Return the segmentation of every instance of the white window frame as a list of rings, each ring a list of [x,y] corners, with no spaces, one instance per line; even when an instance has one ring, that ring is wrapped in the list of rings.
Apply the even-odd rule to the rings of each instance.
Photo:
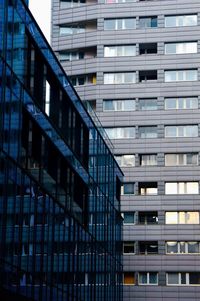
[[[147,285],[154,285],[152,286],[158,285],[158,273],[157,272],[139,272],[138,275],[138,285],[142,285],[140,286]],[[152,273],[156,273],[157,275],[157,282],[153,284],[154,283],[150,283],[150,274]],[[140,274],[145,274],[146,273],[147,275],[147,283],[141,283],[140,280]]]
[[[113,20],[114,24],[114,29],[106,29],[104,25],[104,30],[129,30],[136,29],[136,18],[131,18],[131,17],[129,18],[125,18],[111,19],[113,18],[109,19],[105,19],[104,22]],[[134,27],[130,28],[126,28],[126,20],[129,20],[127,19],[132,20],[133,20],[135,24],[134,23]]]
[[[199,211],[172,211],[174,212],[170,211],[166,211],[168,212],[165,212],[165,224],[168,225],[199,225]],[[191,214],[189,213],[198,213],[198,223],[187,223],[187,214]],[[167,223],[167,213],[176,213],[177,217],[177,221],[173,223]],[[184,223],[180,221],[182,220],[180,219],[183,219],[184,217]]]
[[[105,128],[105,130],[107,133],[107,134],[110,139],[135,139],[135,127],[124,127],[120,128]],[[128,131],[130,128],[132,132],[133,130],[133,136],[131,136],[129,131]],[[109,135],[109,131],[111,131],[111,136]],[[127,130],[127,133],[124,132]]]
[[[135,99],[121,99],[117,100],[104,100],[103,103],[103,111],[107,112],[108,111],[108,112],[113,111],[135,111],[136,107],[136,103]],[[114,110],[108,110],[105,109],[105,105],[106,101],[112,101]],[[133,105],[134,109],[130,109],[130,110],[127,109],[125,103],[126,105],[126,101],[127,103],[129,102],[133,102]]]
[[[165,154],[165,166],[197,166],[198,164],[198,153],[181,153],[177,154],[176,153],[172,154]],[[196,164],[189,164],[187,163],[188,157],[188,155],[192,155],[196,156]],[[167,161],[170,156],[173,157],[174,155],[174,160],[175,164],[167,164]]]
[[[197,243],[198,245],[199,251],[200,249],[200,245],[198,241],[166,241],[166,254],[172,255],[175,254],[199,254],[200,252],[190,252],[188,251],[189,247],[189,243]],[[178,249],[177,253],[173,252],[175,253],[171,253],[167,252],[167,243],[171,243],[169,242],[173,243],[177,243],[177,251]],[[181,243],[182,243],[186,244],[184,246],[185,251],[183,252],[181,252]]]
[[[176,82],[193,81],[197,81],[198,79],[198,70],[196,69],[187,69],[185,70],[165,70],[164,73],[164,81],[167,82]],[[188,79],[189,74],[190,73],[188,72],[195,71],[197,71],[193,73],[194,79]],[[168,76],[168,74],[174,75],[175,79],[171,80]]]
[[[114,46],[116,45],[110,46],[104,46],[104,57],[111,57],[128,56],[136,56],[136,45],[134,44],[130,45],[118,45]],[[126,51],[128,47],[133,47],[133,50],[132,55],[126,54],[127,53]]]
[[[197,42],[195,41],[193,42],[183,42],[169,43],[165,43],[165,54],[186,54],[197,53]],[[175,51],[168,51],[168,46],[169,46],[172,45],[175,47]]]
[[[192,26],[197,26],[198,24],[197,14],[193,14],[189,15],[184,15],[172,16],[174,15],[170,16],[165,16],[165,27],[179,27]],[[176,18],[176,24],[175,26],[173,25],[171,26],[167,25],[167,18]],[[187,25],[187,19],[191,17],[195,17],[196,21],[196,24],[191,25]],[[182,25],[181,23],[182,21]]]
[[[183,137],[187,138],[198,137],[198,125],[184,125],[174,126],[168,125],[170,126],[165,126],[165,138],[179,138]],[[195,127],[193,128],[197,129],[197,135],[192,136],[188,136],[187,133],[188,126],[189,127]],[[175,132],[176,132],[174,137],[174,135],[167,135],[167,129],[169,128],[174,128]]]
[[[104,84],[131,84],[136,83],[136,72],[119,72],[115,73],[104,73]],[[132,77],[132,81],[126,81],[126,75],[131,75]]]
[[[171,97],[173,98],[165,98],[165,110],[171,110],[192,109],[198,109],[198,97],[181,97],[175,98]],[[193,107],[189,107],[188,109],[187,104],[188,100],[194,100],[196,101],[196,105]],[[175,102],[175,107],[172,108],[168,107],[167,106],[167,101],[169,100],[174,100]],[[183,107],[181,107],[181,102],[183,103]],[[189,103],[192,104],[192,101]]]
[[[165,182],[165,194],[167,195],[180,194],[192,194],[190,193],[190,187],[189,187],[191,183],[194,184],[195,184],[196,188],[194,189],[198,189],[194,192],[196,193],[191,193],[194,194],[199,194],[199,183],[200,182],[196,181],[191,182],[193,181],[189,182]],[[176,192],[170,193],[170,188],[169,191],[167,186],[170,186],[170,184],[174,184],[173,185],[176,190]],[[184,193],[181,192],[184,191]]]
[[[127,154],[123,155],[116,155],[115,158],[119,165],[119,166],[124,167],[131,167],[135,166],[135,155],[130,154]],[[128,158],[132,160],[132,163],[130,164],[124,163],[126,162],[126,158]]]

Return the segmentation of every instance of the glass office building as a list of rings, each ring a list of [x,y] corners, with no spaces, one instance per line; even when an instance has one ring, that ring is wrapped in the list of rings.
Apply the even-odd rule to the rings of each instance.
[[[101,300],[120,301],[122,293],[121,236],[120,194],[122,174],[108,146],[109,141],[102,129],[95,125],[94,119],[90,117],[33,18],[24,1],[18,0],[0,0],[0,168],[0,299],[7,300],[86,301]]]

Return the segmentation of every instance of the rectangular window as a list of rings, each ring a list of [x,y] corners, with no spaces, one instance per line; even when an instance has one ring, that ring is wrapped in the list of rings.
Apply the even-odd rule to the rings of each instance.
[[[136,83],[136,73],[134,72],[125,72],[123,73],[104,73],[104,84],[121,84]]]
[[[138,191],[139,195],[156,195],[158,194],[157,183],[158,182],[139,182],[138,185]]]
[[[157,16],[153,16],[149,17],[140,17],[139,20],[139,27],[142,28],[153,28],[157,27]]]
[[[143,127],[139,127],[139,138],[157,138],[157,126],[141,126]]]
[[[197,53],[197,42],[178,42],[176,43],[165,43],[165,54],[184,54],[193,53]]]
[[[154,254],[158,254],[158,242],[154,241],[143,241],[139,242],[139,254],[144,255]]]
[[[187,81],[197,81],[198,79],[198,71],[195,69],[190,69],[186,70],[177,70],[165,71],[165,82],[170,82]]]
[[[126,224],[134,224],[135,222],[135,213],[133,212],[124,212],[123,215],[124,220],[123,223]]]
[[[198,154],[196,153],[187,153],[183,154],[165,154],[165,166],[176,166],[193,165],[198,165]]]
[[[135,138],[135,127],[125,127],[121,128],[105,128],[105,130],[107,134],[110,139],[122,139]]]
[[[156,272],[139,272],[138,277],[138,285],[158,285],[158,273]]]
[[[123,245],[123,253],[126,254],[135,254],[135,242],[124,242]]]
[[[200,285],[200,273],[198,272],[170,272],[166,273],[166,281],[167,285],[190,285],[188,286],[196,285]]]
[[[116,155],[115,158],[118,163],[120,167],[130,167],[135,166],[135,155]]]
[[[74,25],[72,26],[61,26],[60,29],[60,35],[71,35],[75,34],[84,33],[86,30],[84,25]]]
[[[121,194],[124,195],[133,195],[134,193],[134,189],[135,183],[123,183],[123,185],[121,187]]]
[[[179,15],[177,16],[165,16],[165,27],[174,27],[191,26],[197,26],[197,15]]]
[[[166,254],[194,254],[199,253],[199,242],[185,242],[173,241],[170,241],[166,242]]]
[[[127,56],[136,56],[136,45],[120,45],[116,46],[105,46],[104,49],[104,57],[110,57]]]
[[[105,19],[104,22],[104,30],[118,30],[135,29],[136,27],[136,19],[134,18],[128,18],[122,19],[124,18],[121,18],[117,19]]]
[[[138,215],[138,223],[141,224],[145,225],[152,224],[158,224],[158,213],[153,211],[145,211],[143,212],[139,212]]]
[[[166,182],[165,185],[165,194],[199,194],[199,183],[197,182]]]
[[[190,211],[192,212],[166,212],[165,215],[165,223],[168,224],[199,224],[199,212],[194,212]]]
[[[168,137],[170,138],[187,137],[198,137],[198,125],[182,125],[180,126],[165,126],[165,137],[168,138]]]
[[[134,285],[135,283],[135,276],[134,272],[124,272],[123,283],[125,285]]]
[[[140,160],[140,165],[143,166],[153,166],[157,165],[157,154],[144,154],[146,155],[141,155],[139,156]]]
[[[103,100],[103,110],[106,111],[134,111],[135,109],[135,99],[118,99],[116,100]]]
[[[181,109],[179,110],[186,109],[198,109],[198,98],[196,97],[181,97],[179,98],[166,98],[165,101],[165,110],[176,110]]]
[[[157,99],[155,98],[148,98],[144,99],[139,99],[139,110],[157,110]]]
[[[140,55],[147,54],[156,54],[157,52],[157,43],[143,43],[139,44],[139,53]]]
[[[139,82],[146,82],[153,81],[157,80],[157,70],[145,70],[143,71],[139,71]]]

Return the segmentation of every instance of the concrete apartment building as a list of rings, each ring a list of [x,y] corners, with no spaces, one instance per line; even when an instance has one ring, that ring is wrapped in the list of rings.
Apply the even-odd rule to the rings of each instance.
[[[200,300],[200,267],[199,263],[200,245],[200,198],[199,194],[200,172],[200,43],[200,0],[194,0],[134,0],[54,0],[52,11],[52,46],[80,96],[84,100],[89,100],[114,144],[116,157],[126,177],[122,191],[122,210],[124,218],[123,244],[124,262],[123,280],[124,284],[123,301],[130,301],[195,301]]]

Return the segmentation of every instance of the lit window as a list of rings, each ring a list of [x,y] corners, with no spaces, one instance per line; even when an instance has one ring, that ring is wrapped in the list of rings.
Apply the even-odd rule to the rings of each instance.
[[[185,154],[166,154],[165,157],[165,166],[176,166],[193,165],[198,165],[198,154],[192,153],[187,153]]]
[[[125,285],[134,285],[135,283],[135,274],[132,272],[124,272],[123,283]]]
[[[194,212],[190,211],[192,212],[166,212],[165,215],[165,223],[168,224],[199,224],[199,212]]]
[[[148,99],[139,99],[139,110],[157,110],[157,99],[150,98]]]
[[[124,220],[123,223],[126,224],[134,224],[135,222],[135,213],[133,212],[124,212],[123,215]]]
[[[191,26],[196,26],[197,24],[197,15],[180,15],[178,16],[166,16],[165,19],[165,27],[174,27]]]
[[[136,83],[136,73],[134,72],[125,72],[123,73],[104,73],[104,84],[121,84]]]
[[[135,109],[135,100],[133,99],[118,99],[116,100],[104,100],[103,103],[103,110],[106,111],[134,111]]]
[[[105,19],[104,22],[104,30],[120,30],[131,29],[135,29],[136,27],[136,19],[134,18],[127,18],[123,19],[122,18],[118,19]]]
[[[123,245],[123,253],[126,254],[134,254],[135,252],[135,242],[124,242]]]
[[[182,54],[193,53],[197,53],[197,42],[180,42],[176,43],[166,43],[165,46],[165,54]]]
[[[119,155],[115,156],[115,158],[117,161],[120,167],[130,167],[135,166],[135,155]]]
[[[186,109],[198,109],[198,98],[196,97],[185,97],[183,98],[166,98],[165,101],[165,110],[170,110],[181,109],[179,110]]]
[[[112,139],[121,139],[125,138],[123,139],[130,138],[135,138],[135,127],[124,127],[122,128],[105,128],[106,131],[109,138]]]
[[[117,46],[105,46],[104,49],[104,57],[109,57],[126,56],[136,56],[136,46],[134,45],[123,45],[119,46],[119,45]]]
[[[165,185],[165,194],[198,194],[199,192],[199,183],[197,182],[166,182]]]
[[[134,189],[135,183],[124,183],[121,188],[121,194],[124,195],[133,195],[134,193]]]
[[[158,182],[139,182],[138,185],[139,194],[142,195],[156,195],[158,194],[157,183]]]
[[[187,242],[170,241],[166,242],[166,253],[169,254],[192,254],[199,253],[199,242]]]
[[[141,126],[143,127],[139,127],[139,138],[157,138],[157,126]]]
[[[187,69],[189,70],[179,70],[165,71],[165,82],[169,82],[186,81],[197,81],[198,79],[198,73],[196,69],[190,69],[192,70]]]
[[[178,137],[198,137],[198,126],[196,125],[182,125],[178,126],[165,126],[165,137],[175,138]]]
[[[138,275],[138,284],[141,285],[158,285],[158,273],[156,272],[140,272]]]
[[[190,285],[188,286],[196,285],[200,285],[200,273],[198,272],[170,272],[166,273],[166,281],[167,285]]]

